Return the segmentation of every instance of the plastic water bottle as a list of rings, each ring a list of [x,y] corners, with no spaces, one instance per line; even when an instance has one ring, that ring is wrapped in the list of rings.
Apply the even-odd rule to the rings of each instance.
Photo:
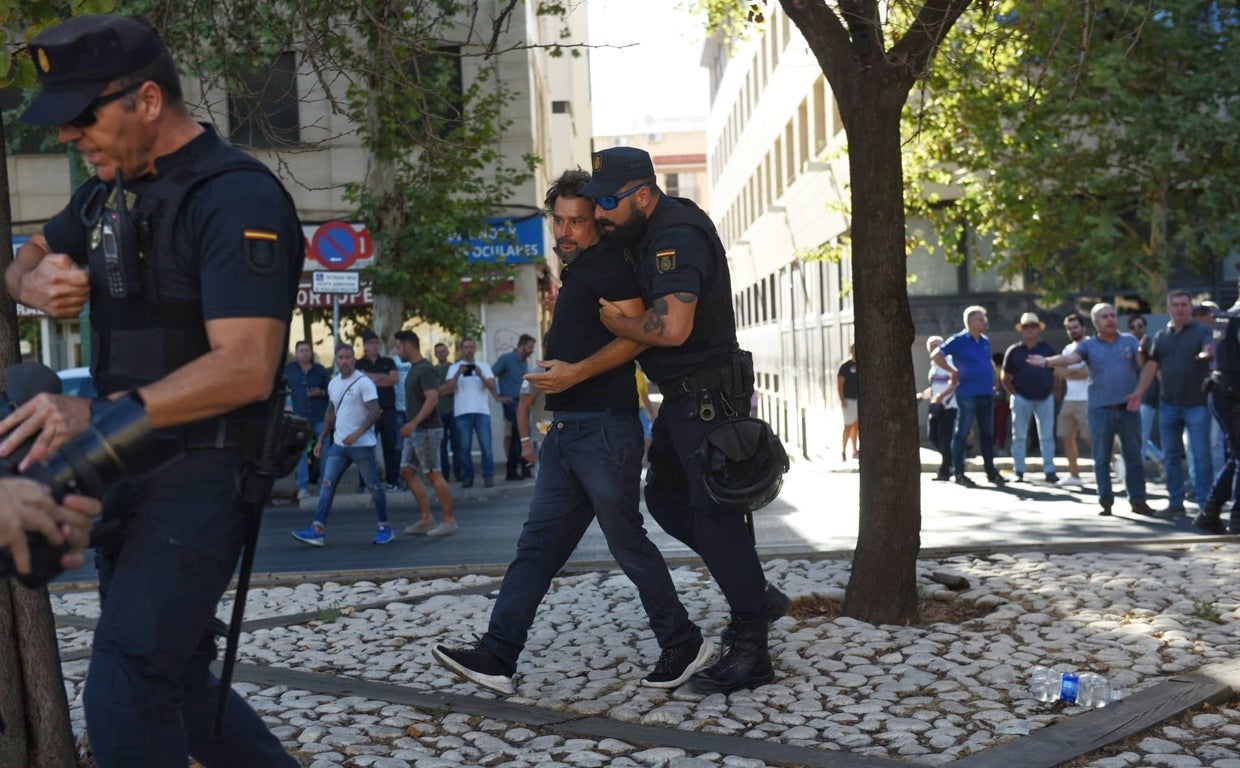
[[[1030,695],[1039,701],[1048,703],[1060,700],[1081,706],[1099,708],[1107,705],[1114,699],[1114,692],[1107,678],[1094,673],[1075,674],[1062,672],[1056,669],[1038,666],[1032,669],[1030,681]]]

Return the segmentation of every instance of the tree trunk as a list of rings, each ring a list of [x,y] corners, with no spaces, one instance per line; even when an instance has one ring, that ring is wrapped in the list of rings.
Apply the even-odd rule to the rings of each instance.
[[[855,331],[860,386],[859,413],[860,443],[864,448],[860,461],[860,515],[858,539],[843,608],[844,615],[876,624],[906,624],[917,620],[916,559],[920,546],[920,465],[917,415],[911,351],[914,332],[906,285],[906,240],[900,136],[900,112],[908,87],[877,74],[859,79],[856,84],[865,97],[841,100],[841,109],[852,108],[843,116],[848,138],[852,211],[852,250],[855,305]]]
[[[29,590],[10,579],[0,580],[0,768],[60,768],[76,764],[76,754],[61,671],[57,641],[47,589]],[[12,262],[12,220],[3,117],[0,115],[0,244],[0,274]],[[5,291],[0,291],[0,370],[20,360],[18,326],[14,300]],[[4,385],[4,375],[0,371],[0,386]]]

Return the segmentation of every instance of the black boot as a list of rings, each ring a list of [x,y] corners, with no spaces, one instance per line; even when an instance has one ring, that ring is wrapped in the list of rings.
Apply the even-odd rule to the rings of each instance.
[[[1221,519],[1222,505],[1211,500],[1206,502],[1194,519],[1192,525],[1201,530],[1213,534],[1225,534],[1225,529]]]
[[[764,592],[763,617],[769,625],[788,614],[791,606],[791,599],[779,589],[767,581]],[[734,627],[730,625],[722,634],[720,656],[726,655],[734,640]]]
[[[775,679],[767,644],[768,624],[764,618],[745,620],[734,619],[729,628],[733,641],[720,660],[713,665],[694,674],[690,679],[691,688],[700,693],[729,693],[740,689],[758,687]]]

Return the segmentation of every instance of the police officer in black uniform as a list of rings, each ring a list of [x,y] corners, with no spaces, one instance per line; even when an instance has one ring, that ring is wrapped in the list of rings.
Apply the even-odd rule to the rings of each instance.
[[[664,401],[654,425],[645,495],[649,510],[662,528],[700,554],[728,601],[733,616],[720,661],[692,676],[691,685],[700,692],[726,692],[767,683],[775,677],[767,646],[768,622],[787,613],[787,597],[766,584],[745,514],[725,508],[708,493],[697,456],[705,435],[717,421],[748,417],[753,386],[752,361],[737,345],[730,275],[723,246],[709,217],[689,200],[665,196],[657,186],[651,157],[643,150],[621,146],[594,153],[592,181],[580,194],[597,199],[595,214],[606,235],[624,244],[637,269],[648,308],[642,316],[626,317],[615,304],[603,300],[599,316],[612,333],[650,346],[638,358],[648,377],[659,385]]]
[[[101,401],[40,394],[0,424],[5,455],[31,434],[42,449],[53,450],[90,423],[92,409],[106,409],[108,399],[134,398],[144,404],[150,425],[178,442],[181,453],[158,471],[123,481],[104,498],[103,521],[127,520],[123,535],[96,549],[102,601],[84,697],[89,741],[100,768],[185,765],[189,754],[206,766],[252,767],[297,766],[255,712],[235,692],[230,694],[222,736],[211,733],[219,681],[207,668],[216,651],[212,620],[238,560],[246,528],[239,489],[253,457],[279,365],[286,355],[288,327],[305,252],[293,202],[267,167],[222,141],[211,127],[194,121],[184,105],[176,68],[153,28],[131,17],[91,15],[76,17],[38,34],[29,44],[42,89],[22,118],[28,124],[57,126],[61,143],[73,143],[96,173],[18,254],[4,276],[11,295],[56,317],[74,317],[90,298],[92,370]]]
[[[1215,534],[1240,533],[1240,511],[1234,505],[1237,498],[1240,457],[1240,297],[1236,303],[1225,312],[1214,317],[1213,336],[1213,368],[1209,384],[1209,403],[1211,411],[1226,435],[1226,462],[1217,476],[1208,499],[1192,522],[1197,528]],[[1229,525],[1225,527],[1221,519],[1221,512],[1229,502],[1233,503]]]

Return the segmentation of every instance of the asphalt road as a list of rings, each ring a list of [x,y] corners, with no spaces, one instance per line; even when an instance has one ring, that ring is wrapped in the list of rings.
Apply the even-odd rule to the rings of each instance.
[[[343,483],[329,521],[326,546],[318,549],[292,539],[290,530],[306,526],[313,517],[317,498],[267,508],[255,563],[255,574],[344,572],[353,570],[506,565],[510,560],[533,493],[533,482],[497,482],[495,488],[478,487],[466,490],[453,486],[459,533],[436,539],[400,533],[418,518],[409,492],[389,493],[389,515],[398,538],[387,546],[372,545],[376,519],[368,496],[352,493],[353,483]],[[1185,518],[1169,522],[1133,515],[1120,497],[1114,518],[1099,517],[1092,487],[1071,491],[1036,482],[991,486],[976,472],[979,485],[974,489],[933,481],[931,472],[921,473],[922,549],[951,549],[1174,540],[1206,538]],[[787,475],[781,498],[754,516],[760,553],[766,557],[849,552],[855,545],[859,518],[856,462],[838,466],[799,464]],[[596,525],[591,527],[571,562],[611,561],[604,539]],[[688,557],[693,554],[678,541],[665,534],[647,514],[647,529],[668,558]],[[95,578],[92,566],[62,575],[59,580],[83,581]],[[1165,505],[1165,488],[1151,484],[1148,498],[1157,510]]]

